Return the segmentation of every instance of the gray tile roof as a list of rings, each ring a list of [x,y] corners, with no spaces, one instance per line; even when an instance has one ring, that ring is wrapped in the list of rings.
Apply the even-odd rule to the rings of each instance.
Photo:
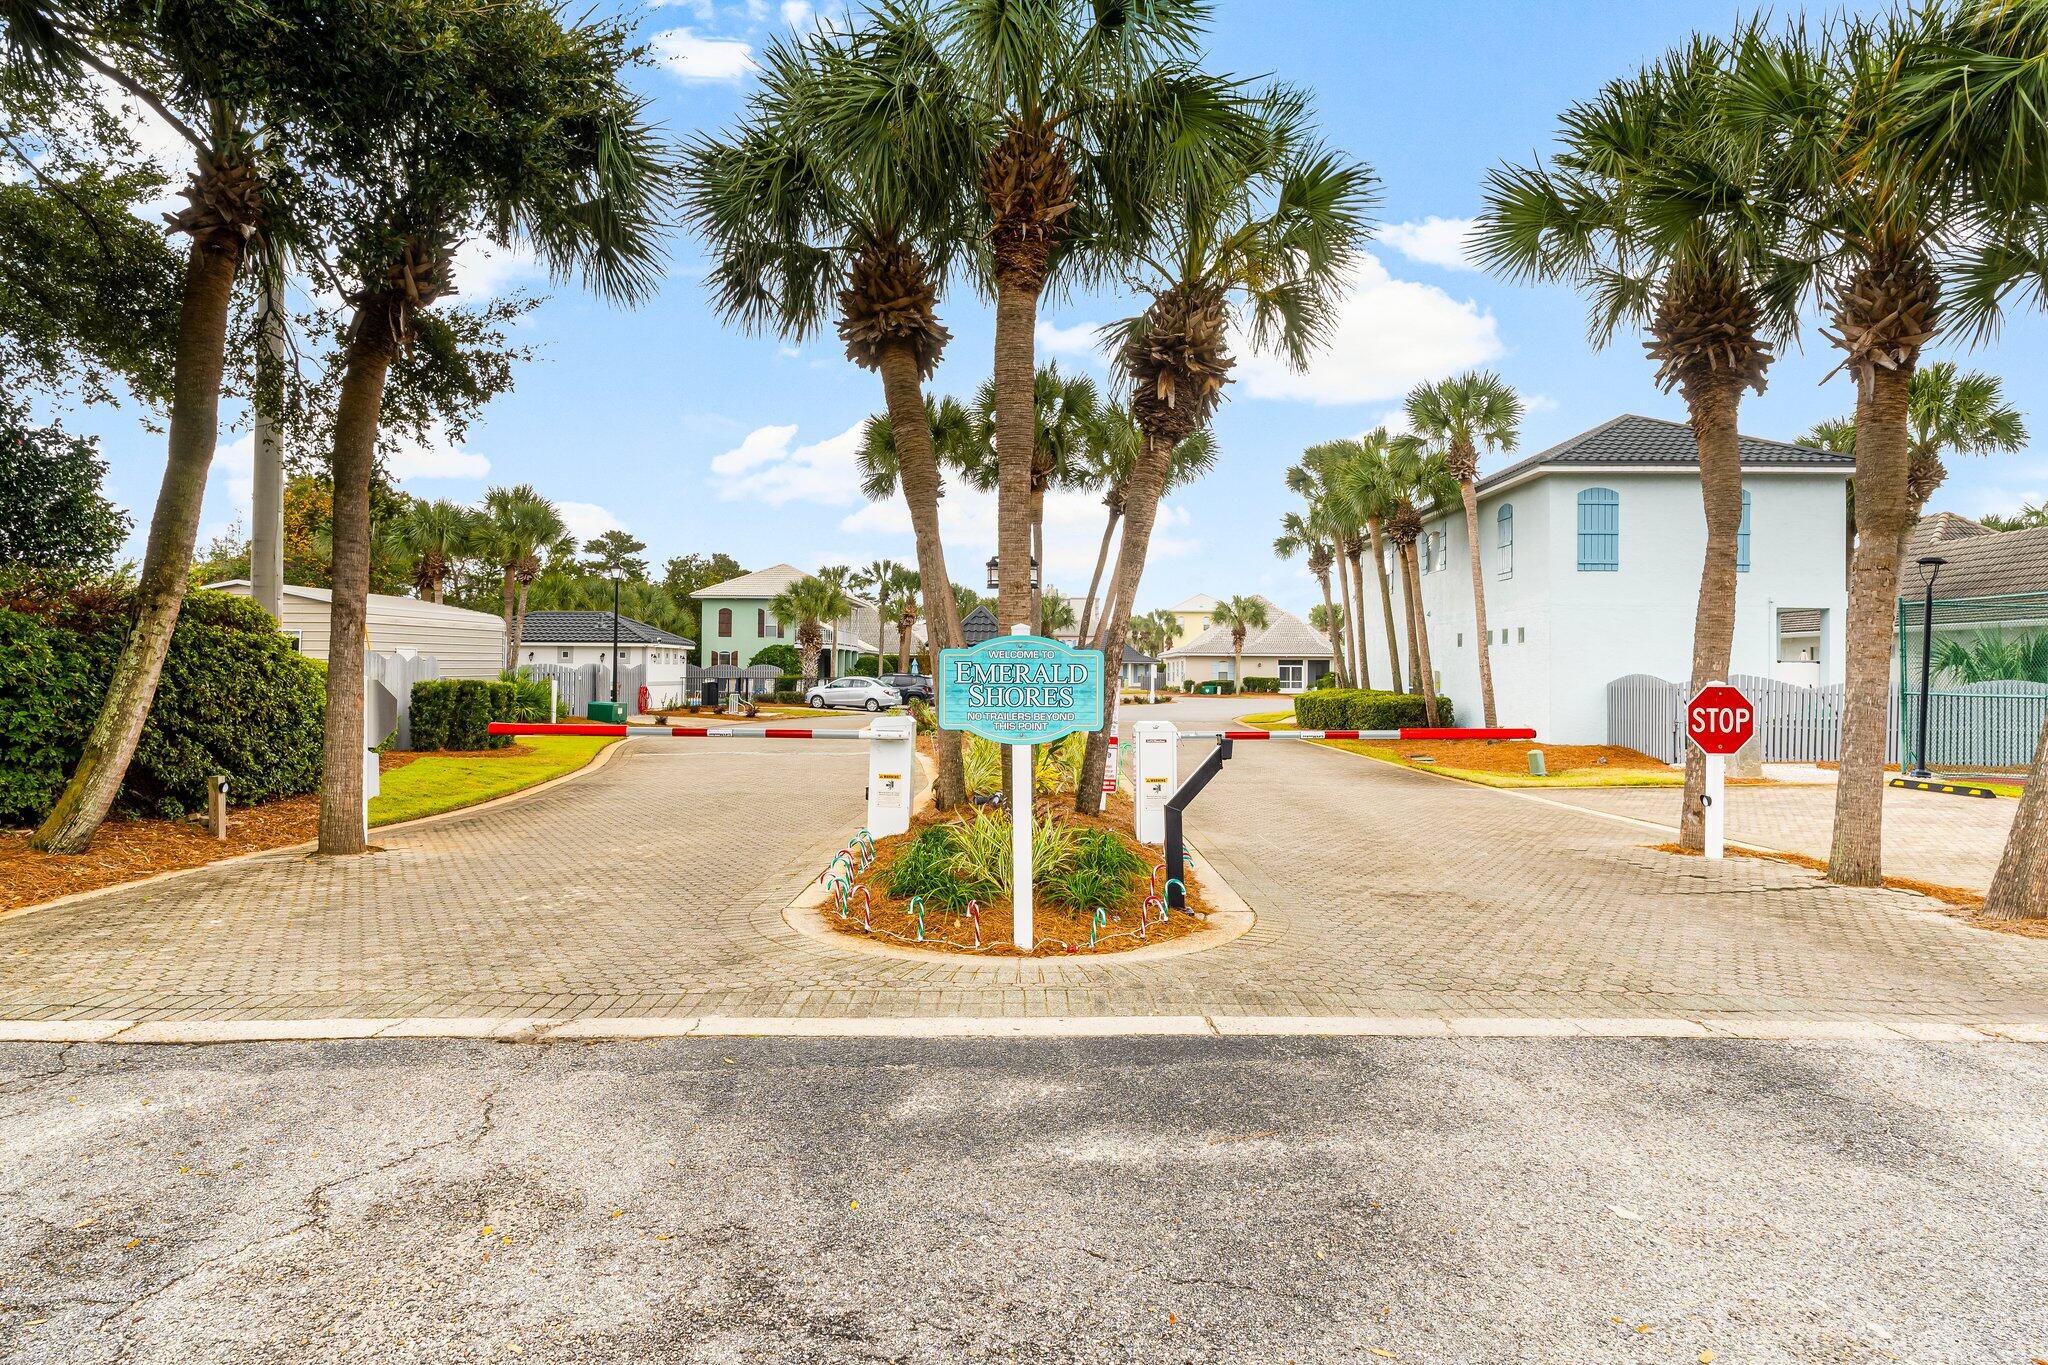
[[[1997,534],[1990,527],[1953,513],[1944,511],[1925,516],[1916,525],[1908,540],[1906,555],[1909,560],[1929,553],[1946,553],[1946,546],[1954,541]]]
[[[535,610],[527,612],[522,629],[522,644],[611,644],[613,618],[611,612],[590,610]],[[694,641],[622,615],[619,619],[619,638],[622,644],[649,644],[694,647]]]
[[[1544,467],[1697,467],[1698,449],[1688,424],[1630,414],[1625,414],[1479,479],[1481,491]],[[1854,469],[1854,456],[1742,435],[1739,441],[1743,468],[1806,468],[1849,471]]]
[[[727,598],[773,598],[796,581],[807,576],[805,572],[791,565],[784,563],[699,589],[691,594],[693,599],[703,600]]]
[[[1796,635],[1817,633],[1820,629],[1822,610],[1817,608],[1809,609],[1785,608],[1778,611],[1779,628],[1782,633]]]
[[[1327,638],[1300,619],[1261,596],[1257,598],[1265,607],[1269,623],[1265,629],[1248,632],[1242,651],[1246,656],[1284,658],[1329,658],[1334,653]],[[1165,658],[1184,657],[1228,658],[1233,655],[1231,632],[1227,627],[1213,625],[1194,638],[1167,651]]]
[[[2048,526],[2014,531],[1961,536],[1933,543],[1923,542],[1911,549],[1901,567],[1900,597],[1917,602],[1923,593],[1921,571],[1914,561],[1922,554],[1935,554],[1945,559],[1934,589],[1939,599],[1971,598],[2048,591]]]

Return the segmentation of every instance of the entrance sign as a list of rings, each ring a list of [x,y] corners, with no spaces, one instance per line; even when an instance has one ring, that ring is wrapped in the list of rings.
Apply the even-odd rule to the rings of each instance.
[[[971,732],[994,742],[1017,746],[1050,743],[1076,731],[1093,732],[1102,728],[1104,703],[1104,656],[1101,650],[1077,649],[1042,636],[1014,635],[994,637],[970,648],[941,650],[936,705],[939,728]]]
[[[1725,757],[1737,752],[1755,736],[1755,710],[1753,704],[1737,689],[1717,680],[1705,684],[1685,707],[1687,737],[1705,756],[1704,856],[1717,860],[1725,856]]]
[[[1033,931],[1032,838],[1035,764],[1032,745],[1056,741],[1078,731],[1093,732],[1103,728],[1104,656],[1100,650],[1077,649],[1031,633],[1019,623],[1008,636],[997,636],[970,648],[940,650],[936,696],[938,725],[943,729],[968,732],[1009,747],[1011,770],[1013,944],[1026,955],[1036,946]]]

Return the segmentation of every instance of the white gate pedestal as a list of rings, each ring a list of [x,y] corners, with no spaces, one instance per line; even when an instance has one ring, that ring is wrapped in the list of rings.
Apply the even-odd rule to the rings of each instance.
[[[1132,749],[1133,793],[1135,809],[1135,836],[1139,842],[1164,846],[1166,832],[1166,805],[1178,786],[1177,764],[1178,730],[1172,722],[1146,720],[1135,724]]]
[[[875,718],[867,728],[870,736],[867,795],[867,830],[876,839],[908,832],[915,785],[915,721],[907,716],[888,716]]]

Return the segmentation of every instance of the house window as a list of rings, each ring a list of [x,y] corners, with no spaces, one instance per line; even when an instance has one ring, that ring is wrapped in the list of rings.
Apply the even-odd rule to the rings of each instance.
[[[571,651],[567,649],[562,649],[560,652],[560,656],[562,660],[566,661],[571,658]]]
[[[1281,691],[1299,691],[1305,686],[1305,662],[1301,660],[1279,660],[1277,670]]]
[[[733,619],[732,610],[728,608],[720,608],[718,615],[718,635],[722,638],[728,638],[732,635]]]
[[[302,632],[298,630],[288,630],[283,632],[288,637],[291,649],[295,652],[303,652]]]
[[[1517,627],[1516,630],[1516,643],[1526,643],[1526,628]]]
[[[1738,531],[1737,560],[1738,572],[1748,572],[1750,568],[1751,534],[1752,522],[1752,502],[1750,490],[1744,488],[1741,493],[1741,514]]]
[[[1497,540],[1498,560],[1497,577],[1504,579],[1512,578],[1514,570],[1514,518],[1512,504],[1501,504],[1496,515],[1498,536]]]
[[[1582,490],[1578,495],[1578,571],[1618,572],[1619,508],[1618,494],[1611,489],[1596,487]]]

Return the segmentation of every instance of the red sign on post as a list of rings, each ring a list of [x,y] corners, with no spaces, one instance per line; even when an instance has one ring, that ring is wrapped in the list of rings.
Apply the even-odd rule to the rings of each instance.
[[[1717,683],[1703,687],[1686,706],[1686,731],[1689,739],[1706,754],[1733,755],[1753,738],[1755,731],[1755,709],[1749,699],[1733,686]]]

